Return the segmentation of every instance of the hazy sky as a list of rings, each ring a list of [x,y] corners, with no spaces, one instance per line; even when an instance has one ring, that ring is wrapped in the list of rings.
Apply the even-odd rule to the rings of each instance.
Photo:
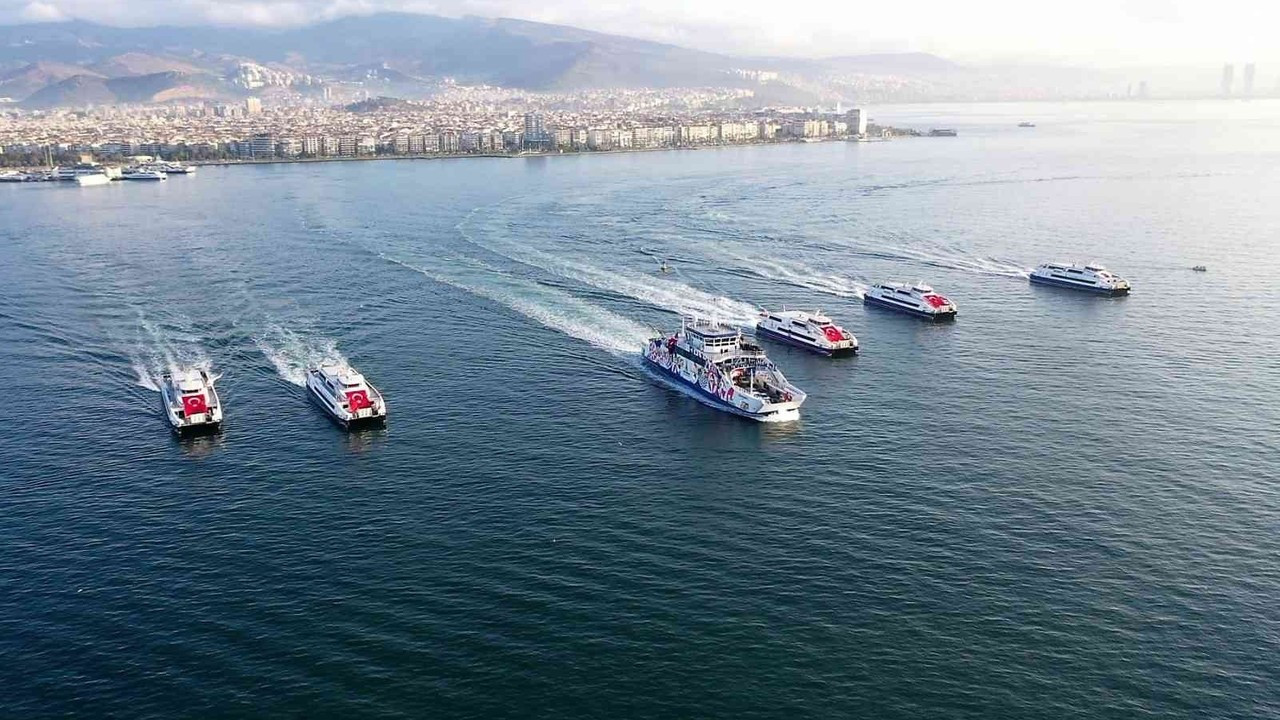
[[[848,0],[788,3],[769,0],[473,0],[0,0],[0,23],[78,18],[123,25],[204,22],[231,24],[284,25],[380,10],[405,10],[455,16],[466,14],[525,18],[653,39],[714,51],[750,54],[821,55],[889,51],[929,51],[962,61],[1037,60],[1099,66],[1175,64],[1198,65],[1253,61],[1280,65],[1280,0],[962,0],[907,0],[903,3]]]

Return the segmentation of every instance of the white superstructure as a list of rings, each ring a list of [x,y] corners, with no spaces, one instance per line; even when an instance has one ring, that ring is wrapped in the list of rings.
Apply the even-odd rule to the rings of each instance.
[[[171,427],[178,432],[202,429],[216,429],[223,420],[223,410],[214,385],[214,377],[205,369],[182,369],[163,376],[161,382],[162,405]]]
[[[167,179],[166,173],[149,167],[143,167],[135,166],[126,168],[122,171],[121,178],[125,180],[162,181]]]
[[[879,283],[872,286],[864,296],[864,303],[895,310],[933,321],[937,321],[954,319],[957,313],[957,305],[946,297],[934,291],[930,285],[916,284]]]
[[[387,406],[382,396],[363,376],[348,365],[335,363],[307,369],[306,382],[310,397],[335,420],[345,428],[358,423],[383,421],[387,415]]]
[[[859,347],[857,338],[819,311],[811,313],[793,310],[774,311],[763,311],[755,327],[757,336],[765,337],[794,345],[825,355],[855,354]]]
[[[1113,296],[1126,295],[1130,292],[1131,287],[1129,282],[1100,265],[1092,264],[1083,266],[1071,264],[1045,263],[1033,270],[1029,277],[1032,283],[1051,285]]]
[[[740,331],[708,321],[686,319],[679,331],[670,336],[651,339],[644,352],[644,362],[662,377],[693,393],[699,400],[715,408],[761,422],[784,422],[798,419],[800,407],[808,396],[789,382],[759,346],[745,339]]]

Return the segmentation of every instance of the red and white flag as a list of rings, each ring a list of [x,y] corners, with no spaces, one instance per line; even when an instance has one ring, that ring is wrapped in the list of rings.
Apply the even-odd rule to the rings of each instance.
[[[366,391],[362,390],[347,392],[348,407],[352,413],[358,412],[359,410],[372,407]]]
[[[203,393],[185,396],[182,399],[184,416],[188,417],[207,412],[207,406],[206,399]]]

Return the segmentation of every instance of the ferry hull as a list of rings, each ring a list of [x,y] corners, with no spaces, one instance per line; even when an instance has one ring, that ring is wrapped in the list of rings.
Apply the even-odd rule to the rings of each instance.
[[[374,413],[364,417],[351,417],[347,411],[334,407],[328,399],[308,379],[307,392],[309,399],[315,404],[334,422],[346,430],[353,430],[362,427],[383,424],[386,419],[386,412]]]
[[[830,357],[850,356],[857,354],[859,347],[855,345],[843,348],[833,349],[807,343],[784,334],[778,333],[763,326],[757,325],[756,330],[757,335],[807,350],[814,353]]]
[[[1064,288],[1080,292],[1085,292],[1112,297],[1125,296],[1130,293],[1130,287],[1116,288],[1108,288],[1089,285],[1083,285],[1051,278],[1038,276],[1033,274],[1030,278],[1030,283],[1054,287]]]
[[[663,379],[679,387],[686,388],[696,393],[700,401],[722,411],[759,422],[789,422],[799,419],[799,407],[795,406],[771,411],[767,413],[751,413],[723,400],[717,395],[707,390],[695,382],[653,360],[647,354],[642,356],[646,367]]]
[[[943,322],[955,320],[957,312],[953,311],[931,313],[905,307],[885,301],[871,295],[865,295],[864,304],[895,311],[932,322]]]

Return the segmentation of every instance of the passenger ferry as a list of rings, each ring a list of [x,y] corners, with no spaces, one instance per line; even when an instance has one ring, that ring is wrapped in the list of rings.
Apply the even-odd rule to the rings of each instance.
[[[325,364],[307,370],[306,375],[307,388],[310,396],[327,414],[346,429],[358,424],[374,423],[385,420],[388,408],[382,396],[361,374],[344,364]]]
[[[1088,265],[1082,266],[1051,263],[1039,265],[1028,277],[1032,283],[1051,285],[1113,296],[1120,296],[1129,294],[1131,287],[1129,282],[1099,265]]]
[[[161,389],[163,409],[173,430],[178,433],[200,430],[213,430],[219,427],[223,418],[223,410],[217,393],[214,387],[214,377],[205,369],[183,369],[162,376]]]
[[[807,395],[787,380],[759,346],[744,338],[740,331],[710,321],[685,319],[680,330],[669,337],[651,338],[643,356],[646,364],[665,379],[691,391],[703,402],[717,409],[761,422],[784,422],[796,420]]]
[[[812,313],[784,310],[780,312],[762,312],[756,326],[756,336],[765,337],[787,343],[827,356],[856,354],[859,348],[857,338],[819,311]]]
[[[953,320],[958,312],[956,304],[944,296],[935,292],[932,287],[924,284],[911,285],[907,284],[881,283],[872,286],[864,295],[864,304],[888,308],[933,321]]]
[[[166,173],[149,167],[141,167],[136,166],[125,168],[122,172],[121,179],[126,180],[161,181],[168,179]]]

